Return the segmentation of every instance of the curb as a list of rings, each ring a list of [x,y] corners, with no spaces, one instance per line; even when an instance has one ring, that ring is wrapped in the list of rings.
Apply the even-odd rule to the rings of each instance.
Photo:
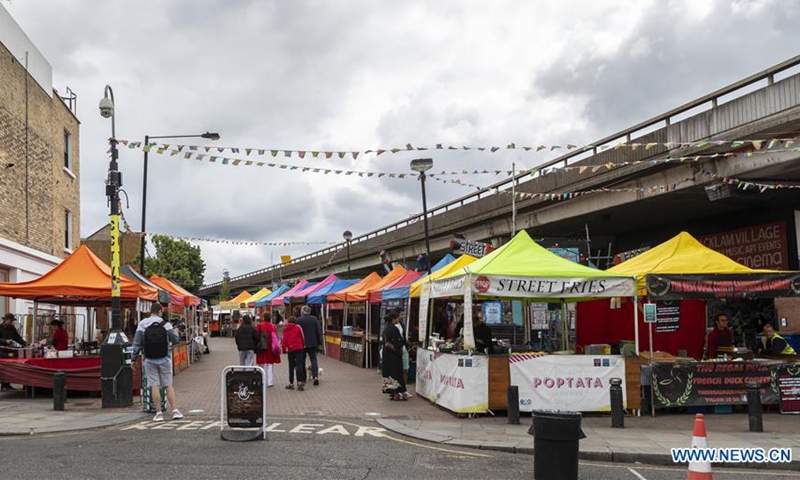
[[[5,437],[15,437],[41,435],[47,434],[70,433],[95,430],[130,424],[140,421],[148,416],[147,414],[140,414],[123,414],[126,418],[119,421],[97,422],[87,421],[85,425],[70,425],[54,426],[30,428],[31,427],[10,428],[0,429],[0,438]]]
[[[395,433],[419,440],[459,447],[519,454],[533,455],[533,441],[527,442],[508,442],[465,440],[410,428],[395,420],[387,419],[375,419],[381,426]],[[579,460],[615,463],[642,464],[662,466],[687,466],[688,464],[681,464],[673,463],[671,455],[659,453],[629,452],[617,451],[609,449],[603,450],[579,451]],[[713,466],[719,468],[744,469],[758,469],[800,471],[800,461],[794,461],[789,464],[755,463],[714,463]]]

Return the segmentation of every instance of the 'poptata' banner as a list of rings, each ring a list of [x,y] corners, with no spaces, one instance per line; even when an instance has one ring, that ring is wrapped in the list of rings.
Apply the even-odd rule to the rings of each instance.
[[[488,356],[464,356],[436,353],[434,361],[434,372],[436,403],[454,412],[461,413],[484,413],[488,411]]]
[[[417,352],[416,377],[415,386],[416,391],[419,396],[427,399],[432,402],[436,401],[434,374],[434,353],[430,350],[419,348]]]
[[[576,298],[599,297],[629,297],[634,295],[634,282],[632,278],[618,277],[584,278],[525,277],[499,276],[495,275],[489,276],[472,276],[472,286],[475,294],[487,296],[537,298]]]
[[[557,355],[536,357],[530,354],[520,353],[513,353],[509,356],[511,385],[519,386],[520,411],[547,410],[554,409],[586,412],[597,411],[610,411],[609,379],[614,378],[622,379],[623,405],[626,405],[625,374],[624,356],[615,355]]]

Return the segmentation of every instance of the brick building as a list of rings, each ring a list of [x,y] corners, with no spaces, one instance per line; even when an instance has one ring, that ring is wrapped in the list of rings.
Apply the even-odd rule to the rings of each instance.
[[[106,264],[110,264],[110,259],[111,255],[110,248],[110,224],[107,224],[81,241],[85,245]],[[139,255],[141,247],[142,238],[138,236],[125,231],[121,231],[119,240],[120,246],[120,265],[131,265],[138,271],[139,267],[138,262],[134,264],[134,260]]]
[[[0,281],[23,282],[37,278],[51,269],[78,246],[80,241],[80,190],[79,121],[74,112],[75,98],[70,101],[72,109],[52,86],[52,67],[4,7],[0,4]],[[10,311],[17,314],[30,313],[32,302],[0,298],[0,315]]]

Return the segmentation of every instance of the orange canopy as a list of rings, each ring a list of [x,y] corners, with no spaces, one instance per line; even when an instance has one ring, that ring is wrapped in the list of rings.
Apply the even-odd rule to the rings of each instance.
[[[365,289],[371,288],[372,286],[381,281],[381,277],[377,273],[373,272],[370,275],[358,282],[346,288],[328,296],[327,298],[329,302],[342,302],[346,301],[346,295],[349,293],[359,292]]]
[[[237,309],[242,301],[252,296],[248,291],[244,290],[238,295],[232,299],[225,301],[220,302],[220,308],[227,309]]]
[[[49,304],[93,305],[111,303],[111,268],[103,262],[84,245],[82,245],[58,265],[38,279],[20,283],[0,283],[0,296],[27,299]],[[127,303],[134,302],[138,299],[158,301],[158,291],[133,280],[126,276],[120,274],[120,298]]]
[[[177,301],[175,305],[188,306],[199,305],[201,302],[199,298],[194,296],[179,285],[165,278],[155,274],[152,274],[149,279],[151,282],[170,292],[171,299],[174,295],[183,299]]]
[[[345,293],[345,302],[366,302],[369,298],[369,292],[375,290],[380,290],[403,276],[407,271],[403,266],[397,266],[384,277],[374,284],[366,287],[359,290]]]

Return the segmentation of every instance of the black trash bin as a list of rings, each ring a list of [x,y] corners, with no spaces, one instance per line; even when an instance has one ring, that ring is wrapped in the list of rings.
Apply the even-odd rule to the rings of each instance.
[[[579,439],[586,438],[581,429],[581,414],[577,412],[555,411],[533,411],[532,427],[528,431],[534,438],[534,480],[577,480],[578,476]]]

